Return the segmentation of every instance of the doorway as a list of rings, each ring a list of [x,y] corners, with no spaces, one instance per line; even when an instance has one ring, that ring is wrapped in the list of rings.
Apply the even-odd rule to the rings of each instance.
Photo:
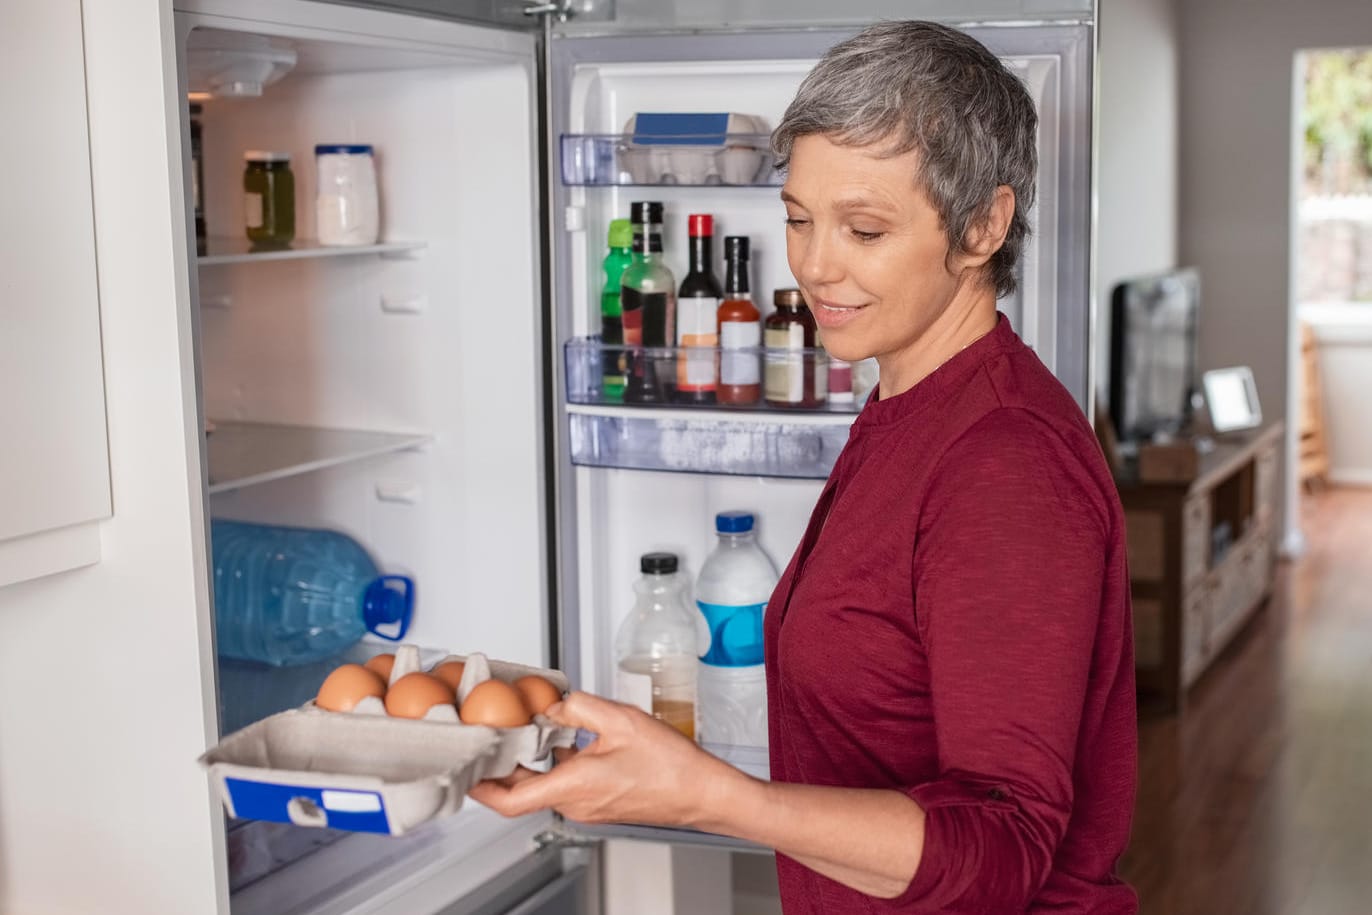
[[[1372,296],[1372,48],[1306,49],[1295,59],[1292,146],[1291,288],[1288,401],[1292,405],[1288,435],[1287,518],[1300,520],[1302,494],[1349,486],[1372,487]],[[1285,552],[1299,555],[1304,545],[1298,521],[1289,524]]]

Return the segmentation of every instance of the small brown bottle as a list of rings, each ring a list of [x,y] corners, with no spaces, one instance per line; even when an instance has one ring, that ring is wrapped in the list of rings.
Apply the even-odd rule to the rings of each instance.
[[[777,289],[773,298],[775,311],[766,318],[764,333],[765,361],[765,399],[769,406],[799,408],[815,408],[825,404],[827,397],[827,361],[821,352],[816,351],[817,337],[815,320],[798,289]]]

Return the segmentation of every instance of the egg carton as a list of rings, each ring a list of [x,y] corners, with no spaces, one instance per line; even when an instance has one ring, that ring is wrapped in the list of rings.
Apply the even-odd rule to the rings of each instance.
[[[557,726],[541,714],[524,727],[499,728],[461,723],[454,706],[436,706],[420,721],[388,716],[380,699],[369,696],[347,713],[324,711],[312,703],[265,718],[228,736],[200,758],[230,816],[398,836],[431,819],[457,812],[470,788],[482,779],[508,777],[519,765],[539,766],[555,748],[574,745],[576,729]],[[565,693],[570,685],[562,672],[497,661],[476,652],[468,656],[448,655],[438,662],[461,661],[466,665],[457,693],[460,702],[480,683],[493,677],[509,683],[530,674],[544,677]],[[409,645],[398,648],[390,682],[421,668],[418,648]]]
[[[536,675],[548,680],[565,696],[569,688],[569,680],[559,671],[488,659],[482,652],[465,656],[450,654],[431,665],[429,670],[451,661],[464,663],[464,671],[457,690],[458,707],[446,704],[433,706],[419,721],[466,728],[485,728],[499,734],[498,750],[482,767],[482,778],[502,778],[512,774],[520,764],[530,768],[547,759],[553,749],[573,746],[576,729],[558,726],[541,714],[535,715],[531,724],[522,727],[500,728],[462,724],[457,710],[478,684],[494,678],[512,685],[523,676]],[[405,675],[424,670],[420,663],[419,651],[415,646],[403,645],[397,649],[388,688]],[[367,697],[358,702],[351,713],[361,715],[386,716],[384,702],[378,697]]]

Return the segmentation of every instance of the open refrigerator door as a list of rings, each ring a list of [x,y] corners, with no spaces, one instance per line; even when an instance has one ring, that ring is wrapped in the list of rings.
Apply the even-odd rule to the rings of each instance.
[[[601,264],[611,220],[628,216],[634,202],[662,202],[665,262],[679,279],[687,272],[688,214],[711,214],[716,235],[750,238],[753,300],[765,315],[777,290],[795,286],[786,263],[780,176],[765,161],[749,175],[730,174],[725,157],[737,149],[762,150],[801,81],[825,50],[858,28],[695,34],[600,34],[573,21],[549,45],[555,339],[561,342],[559,388],[557,536],[563,667],[583,689],[614,696],[617,677],[616,634],[633,609],[633,584],[641,554],[659,550],[677,555],[689,581],[698,577],[714,543],[715,514],[735,509],[754,513],[760,545],[780,569],[803,534],[810,512],[862,401],[811,408],[635,403],[602,392]],[[1040,111],[1038,192],[1016,294],[998,303],[1016,330],[1086,408],[1090,389],[1090,171],[1092,28],[1085,22],[964,27],[1001,56],[1027,85]],[[643,114],[719,112],[719,125],[752,122],[749,134],[728,131],[703,155],[682,145],[644,143]],[[634,827],[571,827],[576,833],[741,846],[718,837]],[[745,771],[767,777],[766,748],[706,743],[706,748]],[[667,359],[688,360],[686,351],[665,351]]]

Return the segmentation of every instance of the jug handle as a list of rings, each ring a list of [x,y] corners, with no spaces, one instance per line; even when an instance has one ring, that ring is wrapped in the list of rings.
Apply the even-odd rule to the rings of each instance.
[[[411,577],[398,575],[379,576],[369,584],[365,592],[363,606],[365,624],[368,630],[384,639],[397,642],[404,637],[409,627],[413,612],[415,585]],[[378,627],[383,626],[396,627],[393,632],[383,632]]]

